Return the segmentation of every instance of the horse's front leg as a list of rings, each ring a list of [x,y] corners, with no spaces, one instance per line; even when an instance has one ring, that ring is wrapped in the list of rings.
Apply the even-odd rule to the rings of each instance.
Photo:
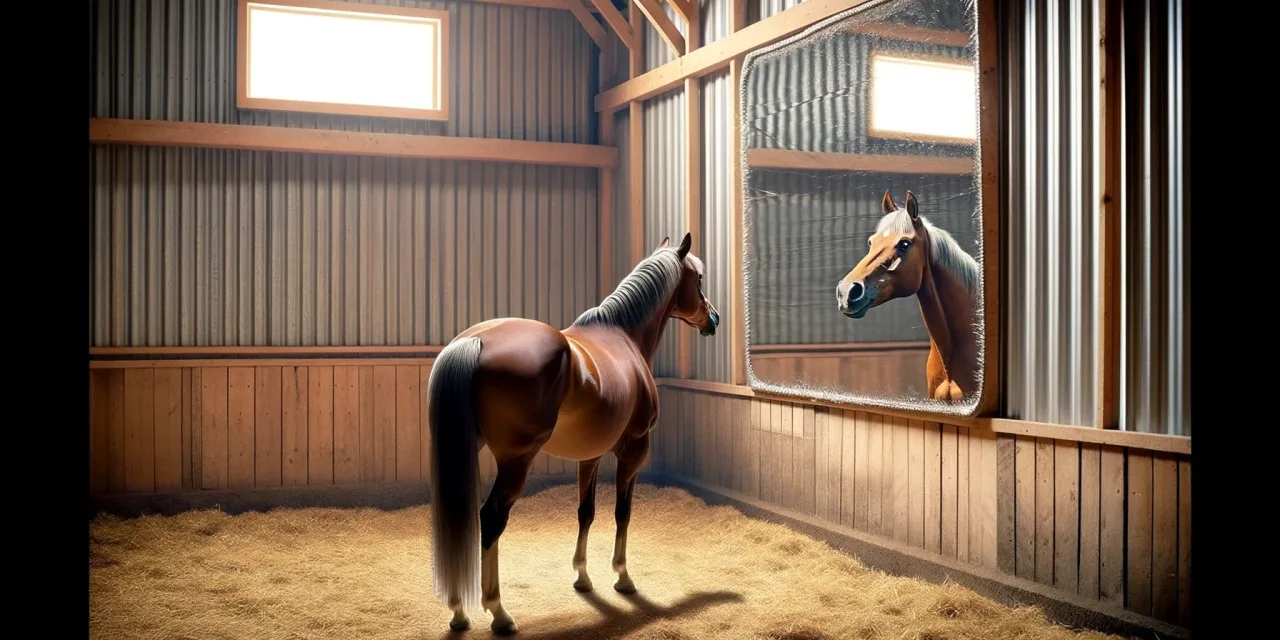
[[[614,586],[616,591],[626,594],[636,593],[636,588],[628,573],[626,566],[626,553],[628,529],[631,515],[633,494],[639,470],[648,457],[651,436],[647,433],[639,438],[624,441],[615,449],[618,460],[615,549],[612,562],[613,568],[618,575],[618,579]]]
[[[598,470],[602,457],[598,457],[594,459],[579,461],[578,477],[580,500],[578,515],[579,530],[576,549],[573,559],[573,567],[578,573],[578,578],[574,585],[575,589],[582,592],[593,591],[593,586],[586,569],[586,553],[589,530],[593,522],[595,514],[595,504]]]

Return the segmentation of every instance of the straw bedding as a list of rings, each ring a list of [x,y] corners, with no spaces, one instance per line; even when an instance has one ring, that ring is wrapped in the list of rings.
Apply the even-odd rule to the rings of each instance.
[[[518,502],[500,544],[503,603],[521,626],[517,638],[688,640],[705,638],[791,640],[935,640],[960,639],[1091,640],[1117,637],[1069,630],[1052,624],[1036,609],[1005,607],[954,584],[940,585],[876,572],[822,543],[781,526],[748,518],[730,507],[711,507],[682,490],[642,485],[637,489],[628,545],[628,568],[640,593],[627,597],[613,591],[614,486],[600,484],[587,564],[596,589],[588,595],[574,591],[571,561],[576,539],[577,487],[557,486]],[[125,520],[102,515],[90,524],[90,621],[92,638],[321,638],[406,639],[491,636],[488,612],[472,611],[472,630],[461,635],[448,632],[448,613],[431,592],[428,506],[386,512],[369,509],[285,509],[232,516],[212,510]]]

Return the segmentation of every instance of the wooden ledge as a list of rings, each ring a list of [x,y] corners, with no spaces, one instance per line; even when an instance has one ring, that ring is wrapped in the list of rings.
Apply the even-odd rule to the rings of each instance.
[[[103,369],[197,368],[222,367],[295,367],[318,366],[428,366],[434,363],[435,358],[401,357],[403,358],[242,358],[200,359],[194,358],[151,360],[89,360],[90,370]]]
[[[286,366],[396,366],[431,365],[443,346],[396,345],[392,346],[237,346],[211,347],[90,347],[89,369],[175,368]]]
[[[101,119],[90,118],[90,143],[178,147],[210,148],[305,153],[521,163],[579,167],[612,168],[618,165],[618,151],[616,147],[567,143],[423,135],[375,133],[249,125],[237,125],[151,120]]]
[[[705,381],[670,378],[659,378],[656,383],[661,386],[711,394],[753,398],[864,412],[988,430],[993,433],[1116,446],[1191,456],[1191,441],[1189,437],[1044,423],[1002,418],[960,418],[923,411],[917,412],[841,404],[758,392],[747,386]]]
[[[437,355],[444,346],[393,345],[389,346],[223,346],[201,347],[89,347],[90,358],[152,356],[197,356],[206,358],[236,356],[249,356],[282,358],[312,356],[340,356],[363,355],[381,356],[394,355]]]
[[[812,171],[916,173],[921,174],[972,175],[977,167],[974,158],[927,156],[859,154],[849,153],[817,152],[777,149],[750,149],[747,153],[747,165],[756,169],[788,169]]]

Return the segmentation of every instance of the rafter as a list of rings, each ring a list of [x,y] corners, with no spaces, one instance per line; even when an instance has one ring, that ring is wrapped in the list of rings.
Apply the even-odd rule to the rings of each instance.
[[[696,4],[697,0],[667,0],[685,22],[687,25],[694,21],[694,11],[696,11],[699,5]]]
[[[663,39],[672,49],[675,56],[679,57],[685,53],[685,40],[672,20],[655,0],[634,0],[635,4],[648,19],[652,25],[656,28]]]
[[[637,47],[637,38],[626,18],[611,4],[610,0],[591,0],[592,3],[623,42],[631,51]]]
[[[586,30],[588,34],[600,49],[604,50],[607,40],[607,36],[602,25],[597,21],[581,0],[563,0],[566,8],[573,14]]]

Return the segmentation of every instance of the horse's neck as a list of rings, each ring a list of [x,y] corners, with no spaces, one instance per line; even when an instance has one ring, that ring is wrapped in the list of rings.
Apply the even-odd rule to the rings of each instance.
[[[645,323],[628,333],[647,363],[651,366],[667,324],[670,303],[668,302],[655,311]]]
[[[926,327],[939,352],[948,375],[953,377],[960,373],[951,371],[951,366],[961,351],[969,349],[972,338],[972,319],[973,305],[967,292],[958,278],[944,268],[931,261],[924,274],[921,286],[917,294]]]

